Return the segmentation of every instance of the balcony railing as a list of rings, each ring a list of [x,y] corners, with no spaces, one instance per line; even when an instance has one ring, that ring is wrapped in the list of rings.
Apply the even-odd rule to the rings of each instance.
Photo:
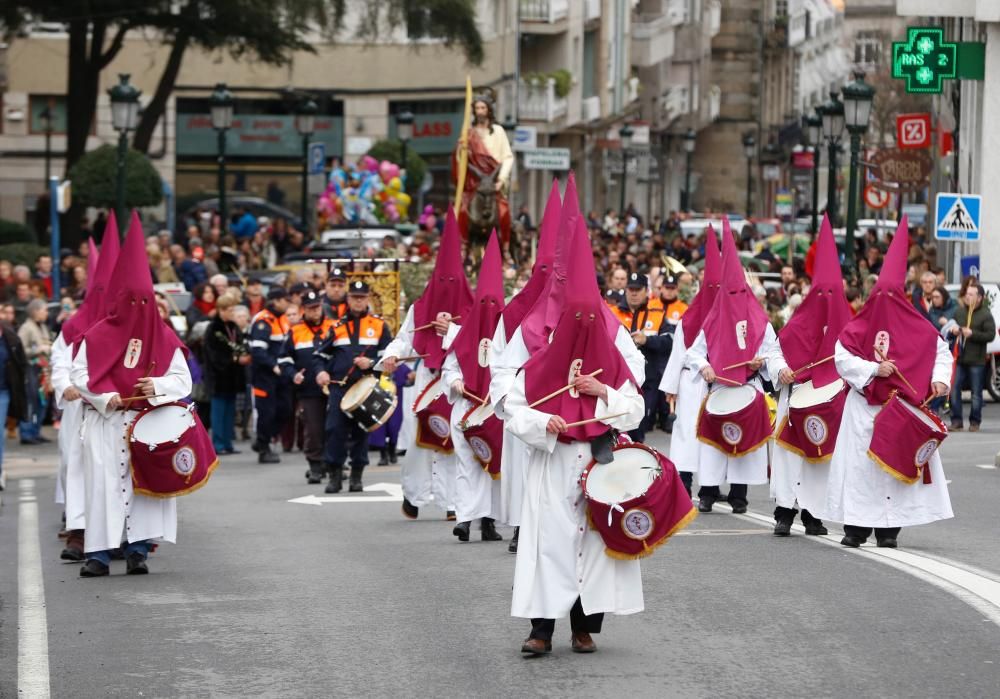
[[[634,15],[631,31],[632,45],[632,61],[635,66],[652,66],[665,60],[673,54],[674,44],[674,31],[672,22],[668,15]]]
[[[521,119],[536,121],[550,121],[566,115],[568,111],[568,99],[556,95],[555,82],[554,78],[547,78],[541,82],[534,81],[522,82],[519,92],[519,115]]]
[[[568,18],[569,0],[519,0],[520,14],[521,21],[545,22],[552,23]]]
[[[595,95],[590,97],[583,98],[581,105],[581,116],[583,122],[589,122],[597,120],[601,117],[601,106],[600,97]]]
[[[600,19],[602,12],[602,0],[585,0],[585,12],[584,17],[585,21],[590,21]]]

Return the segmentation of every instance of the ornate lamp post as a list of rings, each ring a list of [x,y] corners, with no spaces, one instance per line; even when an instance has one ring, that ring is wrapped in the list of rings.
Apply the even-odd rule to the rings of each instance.
[[[626,199],[626,184],[627,170],[629,150],[631,146],[634,129],[626,122],[619,131],[622,153],[622,166],[620,196],[620,215],[624,215]]]
[[[822,129],[822,120],[818,112],[816,114],[805,118],[808,141],[813,153],[812,207],[811,228],[813,235],[818,234],[818,177],[820,162],[820,144],[823,136]]]
[[[858,195],[858,173],[861,138],[867,133],[875,90],[864,81],[864,74],[861,70],[854,73],[855,80],[843,88],[844,116],[847,129],[850,135],[850,164],[847,207],[846,252],[846,262],[855,273],[857,272],[854,238]]]
[[[746,215],[749,219],[752,215],[752,164],[756,151],[756,144],[754,136],[752,132],[748,132],[743,135],[742,142],[747,163],[746,202]]]
[[[138,120],[139,102],[140,91],[129,83],[130,74],[119,74],[119,83],[108,90],[111,103],[112,126],[119,134],[116,180],[116,207],[120,230],[124,232],[128,227],[125,208],[125,189],[126,159],[128,148],[128,132],[136,129]]]
[[[226,184],[225,161],[226,132],[232,126],[234,106],[234,100],[225,83],[218,83],[210,98],[210,111],[212,127],[217,131],[218,147],[218,190],[220,218],[220,226],[223,231],[227,231],[228,223],[228,213],[226,201]]]
[[[44,181],[47,189],[49,186],[49,181],[51,174],[51,149],[52,123],[52,115],[50,107],[46,106],[39,115],[39,119],[41,123],[45,137]]]
[[[685,178],[684,195],[681,204],[681,210],[688,211],[691,207],[691,181],[692,159],[696,144],[697,133],[690,127],[683,137],[683,145],[685,153]]]
[[[413,134],[414,114],[408,110],[396,114],[397,136],[401,143],[401,168],[405,171],[407,167],[407,153],[408,143],[412,138]]]
[[[840,142],[844,129],[844,107],[837,97],[837,93],[831,92],[829,101],[816,108],[821,118],[823,135],[828,145],[828,191],[827,212],[833,225],[839,221],[839,217],[837,201],[837,156],[840,146]]]
[[[302,138],[302,172],[301,207],[302,223],[306,234],[312,231],[309,215],[308,184],[309,172],[309,141],[315,131],[315,123],[318,107],[314,100],[308,98],[300,103],[295,118],[295,128]]]

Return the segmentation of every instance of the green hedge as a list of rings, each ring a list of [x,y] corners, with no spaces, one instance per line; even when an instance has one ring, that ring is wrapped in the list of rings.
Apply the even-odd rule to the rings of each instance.
[[[34,233],[24,224],[3,219],[0,219],[0,244],[21,243],[35,243],[35,238]]]
[[[33,243],[18,242],[2,245],[0,245],[0,260],[9,260],[13,265],[23,264],[28,266],[33,269],[35,262],[40,255],[51,252],[46,248]]]

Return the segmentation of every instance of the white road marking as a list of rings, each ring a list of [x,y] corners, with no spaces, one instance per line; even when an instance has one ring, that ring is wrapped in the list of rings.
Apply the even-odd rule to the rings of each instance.
[[[364,487],[364,492],[379,492],[388,493],[384,495],[330,495],[318,496],[313,494],[288,500],[291,503],[321,506],[325,503],[366,503],[403,502],[402,488],[400,484],[382,482]]]
[[[993,464],[976,464],[975,466],[978,468],[988,470],[994,470],[998,467],[997,466]]]
[[[20,479],[18,530],[18,696],[44,699],[50,696],[50,685],[46,611],[38,527],[38,508],[33,479]]]
[[[976,609],[996,625],[1000,627],[1000,582],[963,567],[960,563],[940,558],[933,558],[900,549],[878,548],[870,543],[856,549],[842,546],[837,535],[806,537],[822,544],[836,547],[846,553],[854,555],[875,556],[875,560],[924,581],[941,589]],[[773,517],[752,512],[735,516],[773,528],[774,522]],[[791,529],[804,535],[804,527],[795,523]],[[732,511],[728,506],[720,503],[716,505],[720,510]]]

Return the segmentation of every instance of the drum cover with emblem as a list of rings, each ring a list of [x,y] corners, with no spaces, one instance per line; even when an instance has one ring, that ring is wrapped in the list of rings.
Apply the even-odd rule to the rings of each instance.
[[[451,436],[449,415],[450,417],[451,407],[447,400],[441,378],[437,377],[426,386],[414,403],[413,410],[417,419],[416,444],[420,446],[447,454],[455,452]]]
[[[674,465],[666,456],[643,444],[621,443],[613,449],[614,460],[606,465],[592,461],[582,473],[581,485],[587,501],[589,525],[600,534],[605,544],[605,555],[618,559],[636,559],[649,556],[672,535],[686,526],[698,515]]]
[[[487,403],[480,405],[476,405],[469,409],[462,418],[460,426],[463,426],[463,434],[476,460],[489,474],[493,480],[499,480],[501,476],[500,469],[503,438],[503,423],[495,414],[491,404]]]
[[[126,436],[134,491],[147,496],[162,498],[184,495],[198,489],[204,485],[218,464],[218,459],[209,435],[192,405],[176,402],[144,409],[130,425]]]
[[[778,445],[795,453],[810,462],[823,462],[832,457],[845,405],[847,388],[842,379],[818,388],[814,387],[810,380],[793,388],[789,401],[788,412],[778,430],[776,440]]]
[[[771,418],[764,394],[749,385],[717,388],[707,395],[701,409],[698,420],[697,433],[699,440],[712,446],[728,456],[735,457],[746,455],[766,444],[772,433]]]
[[[867,455],[890,475],[902,482],[912,485],[922,478],[925,483],[930,483],[929,461],[948,434],[947,426],[935,415],[928,410],[909,405],[894,393],[875,417],[872,436]]]

